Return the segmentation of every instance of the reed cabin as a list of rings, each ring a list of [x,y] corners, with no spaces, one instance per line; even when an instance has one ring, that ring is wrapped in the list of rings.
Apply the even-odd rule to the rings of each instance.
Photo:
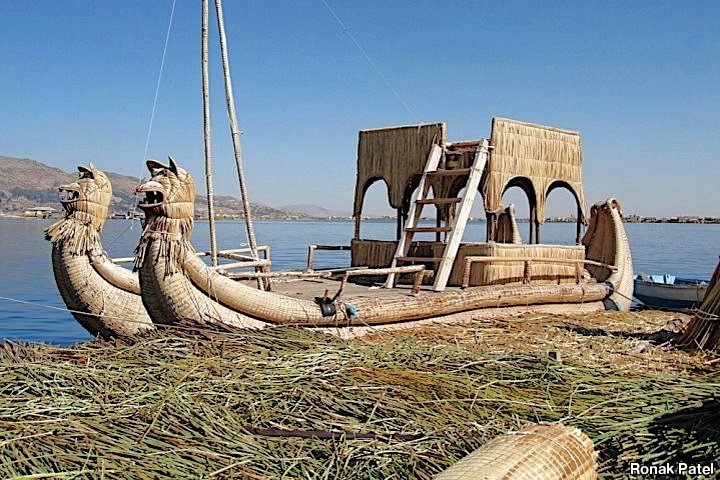
[[[585,268],[585,248],[581,243],[582,226],[587,220],[582,178],[582,151],[579,133],[501,118],[493,118],[490,138],[448,143],[445,123],[438,123],[369,130],[359,132],[357,171],[353,215],[355,223],[351,249],[351,266],[377,268],[422,264],[431,274],[424,280],[439,291],[448,286],[474,286],[518,283],[579,283],[582,277],[590,277]],[[541,232],[549,193],[556,188],[566,188],[574,196],[577,207],[576,245],[550,245],[541,243]],[[363,238],[363,206],[368,188],[377,181],[386,182],[389,205],[397,212],[396,241]],[[501,204],[503,195],[510,187],[519,187],[527,196],[530,208],[529,243],[522,242],[513,207]],[[462,237],[473,205],[482,201],[487,221],[485,238],[468,241]],[[419,220],[432,216],[437,220],[433,226],[421,226]],[[416,240],[416,234],[434,234],[434,240]]]

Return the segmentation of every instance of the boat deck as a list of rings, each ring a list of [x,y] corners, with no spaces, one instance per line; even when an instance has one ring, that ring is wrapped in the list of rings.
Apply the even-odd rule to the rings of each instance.
[[[335,295],[341,285],[341,278],[308,278],[304,279],[272,279],[272,292],[296,298],[312,300],[316,297],[321,297],[326,293],[330,297]],[[412,284],[399,284],[393,289],[382,288],[382,282],[372,282],[358,279],[359,283],[347,282],[342,294],[343,297],[364,298],[362,297],[373,298],[396,295],[400,293],[411,294]],[[433,293],[432,285],[424,285],[420,288],[423,293]],[[240,283],[253,287],[257,286],[254,280],[244,280]],[[446,290],[456,290],[460,287],[447,287]]]

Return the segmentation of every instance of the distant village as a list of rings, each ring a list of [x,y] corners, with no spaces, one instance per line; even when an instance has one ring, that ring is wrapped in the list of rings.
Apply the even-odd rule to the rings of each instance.
[[[629,215],[624,218],[625,223],[672,223],[695,224],[720,224],[720,217],[686,216],[656,217],[648,217],[636,215]],[[23,216],[27,217],[50,218],[61,218],[62,211],[51,207],[38,206],[29,208],[24,211]],[[283,211],[284,215],[258,215],[257,218],[288,220],[318,219],[337,220],[349,219],[352,217],[332,216],[324,216],[318,217],[306,215],[295,215]],[[142,213],[136,212],[114,212],[109,215],[109,218],[117,219],[142,218]],[[576,217],[571,216],[567,217],[548,217],[545,222],[558,223],[576,223]],[[380,216],[362,216],[367,220],[395,220],[396,216],[386,215]],[[231,215],[227,214],[217,216],[218,219],[236,220],[244,218],[242,214]],[[207,219],[207,215],[195,215],[199,219]],[[527,222],[528,218],[517,218],[521,222]],[[481,218],[474,218],[470,221],[485,221]],[[426,220],[434,220],[434,217],[422,217]]]

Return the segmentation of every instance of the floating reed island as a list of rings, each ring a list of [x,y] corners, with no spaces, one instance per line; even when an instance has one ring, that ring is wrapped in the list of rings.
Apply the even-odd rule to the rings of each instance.
[[[55,478],[94,477],[119,478],[431,478],[501,434],[526,428],[529,424],[561,422],[568,427],[580,429],[597,449],[599,478],[628,478],[629,462],[720,462],[720,373],[710,357],[669,346],[673,316],[657,312],[606,312],[577,316],[527,314],[400,331],[389,335],[382,331],[349,341],[317,331],[292,327],[224,331],[189,328],[162,328],[123,340],[89,342],[68,347],[4,342],[0,347],[0,477]]]

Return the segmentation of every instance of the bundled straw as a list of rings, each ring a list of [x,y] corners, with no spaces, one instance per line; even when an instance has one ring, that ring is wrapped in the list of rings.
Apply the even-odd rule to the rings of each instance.
[[[566,427],[561,423],[549,425],[533,425],[525,429],[498,436],[436,477],[435,480],[469,480],[473,479],[492,480],[555,480],[569,478],[576,480],[595,480],[597,476],[596,454],[592,441],[577,428]]]
[[[686,346],[695,347],[707,350],[720,350],[720,263],[718,263],[709,285],[703,302],[693,317],[679,343]]]
[[[146,478],[413,478],[428,479],[497,435],[538,421],[563,423],[583,430],[600,450],[601,474],[626,478],[628,461],[662,462],[674,458],[719,460],[718,407],[710,408],[718,387],[719,376],[698,375],[693,379],[675,374],[656,374],[631,369],[615,370],[604,365],[578,366],[527,355],[491,355],[481,349],[471,335],[466,342],[436,338],[432,341],[406,336],[348,342],[316,332],[285,327],[232,333],[172,330],[121,343],[94,343],[65,347],[0,343],[0,476]],[[710,433],[690,422],[700,410]],[[527,331],[521,342],[533,343]],[[537,335],[548,337],[546,327]]]

